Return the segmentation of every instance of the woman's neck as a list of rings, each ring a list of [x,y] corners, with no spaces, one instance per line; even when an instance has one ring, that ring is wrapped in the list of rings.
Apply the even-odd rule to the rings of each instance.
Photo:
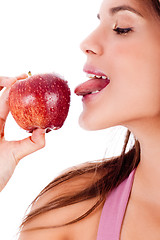
[[[160,118],[155,118],[157,119],[146,120],[138,123],[132,124],[132,127],[127,126],[132,132],[138,140],[140,144],[140,162],[136,172],[135,177],[139,191],[138,191],[140,196],[145,199],[152,202],[155,201],[155,202],[159,202],[159,207],[160,205],[160,151]]]

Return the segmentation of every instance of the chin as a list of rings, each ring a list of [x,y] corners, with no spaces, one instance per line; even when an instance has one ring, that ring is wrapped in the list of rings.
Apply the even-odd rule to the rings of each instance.
[[[79,123],[80,127],[84,129],[84,130],[93,131],[105,129],[113,126],[114,125],[110,125],[105,123],[105,124],[99,121],[98,120],[98,119],[91,117],[92,116],[88,117],[86,116],[82,113],[79,118]]]
[[[112,113],[111,113],[106,116],[103,115],[103,118],[102,115],[103,114],[96,112],[98,113],[94,113],[94,114],[90,112],[90,113],[87,111],[82,111],[82,112],[79,118],[79,123],[80,127],[86,130],[90,131],[94,131],[106,129],[113,127],[119,126],[123,126],[126,127],[125,124],[128,123],[129,119],[128,120],[127,116],[119,116]],[[123,120],[125,119],[126,121]]]
[[[91,131],[98,130],[93,122],[90,118],[88,119],[82,112],[79,118],[79,123],[80,127],[84,129],[85,130]]]

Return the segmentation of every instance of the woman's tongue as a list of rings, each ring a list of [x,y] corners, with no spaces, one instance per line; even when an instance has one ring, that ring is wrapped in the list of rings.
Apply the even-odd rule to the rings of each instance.
[[[91,79],[83,83],[76,87],[75,91],[74,91],[76,95],[80,96],[84,96],[88,94],[91,94],[92,92],[99,91],[106,87],[109,83],[110,82],[109,79],[102,79],[95,78]]]

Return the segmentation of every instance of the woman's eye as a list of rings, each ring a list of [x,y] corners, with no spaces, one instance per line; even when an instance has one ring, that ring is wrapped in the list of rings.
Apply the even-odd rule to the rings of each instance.
[[[131,28],[121,28],[117,27],[112,30],[115,31],[117,34],[122,35],[126,35],[128,33],[133,31],[133,29]]]

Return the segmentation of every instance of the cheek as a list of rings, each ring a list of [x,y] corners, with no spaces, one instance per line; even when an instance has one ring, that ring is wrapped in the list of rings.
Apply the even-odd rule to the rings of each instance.
[[[136,100],[147,104],[152,103],[158,104],[160,99],[160,70],[159,66],[160,62],[160,55],[152,47],[148,48],[149,43],[139,42],[139,44],[133,39],[130,43],[125,45],[121,43],[116,45],[112,49],[112,57],[109,65],[111,69],[112,75],[112,80],[113,78],[112,84],[113,96],[117,96],[117,98],[128,99],[136,101]],[[154,108],[155,105],[151,107]]]

